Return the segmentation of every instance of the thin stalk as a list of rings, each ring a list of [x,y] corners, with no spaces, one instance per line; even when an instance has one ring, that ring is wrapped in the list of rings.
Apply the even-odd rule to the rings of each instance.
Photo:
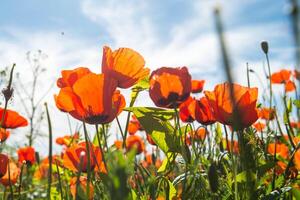
[[[102,155],[102,159],[104,163],[105,167],[106,171],[107,170],[107,166],[105,157],[103,149],[101,142],[101,139],[99,135],[101,133],[98,132],[99,128],[98,130],[98,124],[95,125],[96,130],[96,134],[98,142],[99,147]]]
[[[249,89],[250,87],[250,78],[249,69],[249,65],[247,61],[246,65],[247,69],[247,82]]]
[[[83,157],[86,156],[81,154],[80,157],[80,161],[79,166],[76,183],[76,189],[75,200],[79,200],[80,198],[79,194],[77,193],[79,193],[78,190],[79,192],[80,179],[82,171],[83,161]]]
[[[13,188],[11,182],[10,167],[10,161],[9,159],[8,168],[8,177],[9,181],[10,195],[10,199],[13,200],[14,198]]]
[[[89,186],[91,179],[90,181],[91,177],[90,166],[91,166],[90,159],[90,146],[89,142],[88,135],[85,122],[83,121],[84,134],[85,138],[86,145],[87,157],[87,180],[86,193],[88,198],[89,196],[90,190]]]
[[[61,199],[63,200],[64,199],[63,196],[63,191],[61,179],[59,168],[57,162],[58,161],[55,162],[58,176],[58,179],[60,191]]]
[[[19,182],[18,195],[19,199],[21,199],[21,195],[22,181],[23,171],[24,165],[22,162],[20,173]]]
[[[48,108],[47,103],[43,104],[45,105],[47,118],[48,123],[49,135],[49,156],[48,154],[49,163],[48,180],[48,195],[47,193],[48,199],[51,199],[51,190],[52,174],[52,126],[49,112]]]

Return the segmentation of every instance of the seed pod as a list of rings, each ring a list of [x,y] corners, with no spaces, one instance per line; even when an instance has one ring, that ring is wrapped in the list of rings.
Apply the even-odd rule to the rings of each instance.
[[[269,50],[268,43],[267,41],[262,41],[261,43],[261,47],[264,53],[267,54],[268,54],[268,48]]]

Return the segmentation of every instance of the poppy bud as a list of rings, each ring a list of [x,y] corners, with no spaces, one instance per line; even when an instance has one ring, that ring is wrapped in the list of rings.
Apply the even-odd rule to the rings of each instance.
[[[264,53],[267,54],[268,54],[268,48],[269,50],[268,43],[267,41],[262,41],[261,43],[261,47]]]

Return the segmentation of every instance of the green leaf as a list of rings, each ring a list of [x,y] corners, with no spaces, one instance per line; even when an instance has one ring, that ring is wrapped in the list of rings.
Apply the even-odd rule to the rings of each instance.
[[[247,172],[245,171],[242,172],[238,174],[237,174],[236,178],[237,182],[241,182],[239,183],[243,182],[246,182],[247,181]],[[248,172],[249,173],[251,173],[251,178],[250,176],[251,180],[255,180],[255,174],[251,172]]]
[[[149,81],[149,77],[147,77],[143,79],[138,82],[132,89],[131,96],[131,100],[130,105],[134,105],[133,104],[135,101],[139,93],[140,92],[149,88],[150,86]]]
[[[124,108],[124,110],[132,112],[135,114],[135,112],[141,113],[143,115],[147,114],[151,114],[154,117],[164,120],[169,120],[173,118],[175,114],[175,111],[173,110],[165,109],[154,107],[126,107],[128,108]]]
[[[294,188],[291,190],[293,195],[296,199],[300,199],[300,191],[297,189]]]
[[[172,199],[177,196],[176,195],[177,192],[173,184],[171,184],[173,183],[168,180],[169,190],[168,194],[169,192],[169,199]]]
[[[169,110],[162,109],[158,108],[140,107],[133,107],[125,109],[134,113],[143,128],[145,129],[146,133],[150,134],[151,137],[160,149],[166,154],[169,152],[174,152],[181,153],[181,147],[180,136],[177,135],[173,127],[170,123],[165,117],[169,115],[170,117],[172,112]]]
[[[175,160],[176,156],[174,153],[168,153],[167,152],[166,157],[163,161],[161,166],[160,167],[157,172],[160,173],[165,172],[168,168],[168,167],[170,164],[171,163]]]

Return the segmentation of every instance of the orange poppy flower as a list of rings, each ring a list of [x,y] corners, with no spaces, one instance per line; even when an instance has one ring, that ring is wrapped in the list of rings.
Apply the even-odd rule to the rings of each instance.
[[[8,168],[5,174],[1,179],[0,177],[0,183],[7,187],[8,186],[11,184],[12,185],[16,184],[19,178],[20,172],[20,170],[14,162],[10,161],[9,161],[8,165],[9,169],[8,171]],[[10,171],[10,175],[9,177],[9,173]]]
[[[291,75],[291,72],[292,71],[283,69],[278,72],[276,72],[271,75],[271,79],[272,83],[277,84],[285,83],[289,80]]]
[[[156,145],[156,144],[154,140],[153,140],[149,134],[146,134],[147,142],[148,140],[149,144],[157,146]]]
[[[253,124],[253,126],[258,132],[262,132],[266,127],[266,124],[261,122],[255,122],[257,123]]]
[[[144,159],[141,163],[144,168],[147,168],[153,164],[152,154],[145,154],[145,155]]]
[[[56,139],[56,143],[60,145],[70,146],[73,143],[77,143],[77,142],[79,139],[79,134],[78,132],[73,135],[67,135],[63,137],[59,137]]]
[[[276,110],[274,109],[265,108],[261,108],[258,110],[258,114],[261,119],[269,120],[273,120],[274,119],[276,114]]]
[[[77,186],[76,188],[77,184],[77,177],[73,177],[70,181],[70,190],[72,195],[74,199],[76,198]],[[80,176],[79,181],[78,179],[79,183],[79,186],[81,190],[81,191],[85,192],[82,194],[86,195],[87,181],[87,177],[84,176]],[[88,199],[90,200],[94,199],[94,188],[91,182],[89,182],[89,195]]]
[[[295,90],[296,88],[296,86],[294,82],[290,80],[288,80],[285,84],[285,91],[287,92],[291,92]]]
[[[190,123],[194,121],[195,119],[195,114],[196,100],[191,97],[190,96],[187,100],[180,104],[179,109],[179,113],[180,119],[184,122]]]
[[[199,99],[201,100],[197,100],[195,106],[195,119],[200,123],[204,125],[208,125],[212,124],[216,122],[216,119],[212,108],[209,103],[209,100],[205,97],[203,97]]]
[[[33,177],[38,180],[46,179],[48,177],[49,167],[49,159],[48,157],[44,159],[40,162],[39,167],[37,167],[34,173]],[[60,159],[58,155],[54,155],[53,157],[52,155],[52,162],[53,166],[56,166],[56,163],[59,167],[63,167],[62,162],[61,164]]]
[[[115,142],[114,140],[114,144],[116,148],[120,150],[121,148],[122,150],[123,141],[121,140],[116,140]]]
[[[60,88],[68,87],[72,87],[75,83],[76,81],[85,76],[91,73],[92,73],[88,68],[82,67],[77,68],[72,70],[62,70],[61,73],[62,77],[57,80],[57,86]]]
[[[5,142],[10,135],[10,132],[7,130],[3,128],[0,128],[0,143]]]
[[[144,68],[145,62],[143,58],[140,54],[133,50],[129,48],[119,48],[118,50],[112,51],[108,46],[104,46],[103,50],[102,65],[102,73],[106,74],[118,81],[118,87],[123,88],[128,88],[132,86],[142,79],[149,75],[149,68]]]
[[[70,115],[79,120],[84,121],[90,124],[102,124],[111,122],[122,110],[125,106],[125,100],[123,96],[119,91],[115,91],[116,87],[116,81],[108,77],[103,74],[98,74],[90,73],[78,79],[73,83],[72,87],[66,87],[62,88],[57,96],[55,95],[56,106],[63,112],[68,112]]]
[[[18,160],[20,164],[21,163],[25,162],[25,163],[30,165],[34,164],[36,160],[35,156],[35,152],[34,148],[30,147],[25,147],[23,148],[19,148],[17,152],[18,156]]]
[[[236,125],[238,126],[233,128],[240,129],[248,127],[252,125],[258,118],[257,110],[256,105],[258,94],[258,88],[250,88],[241,86],[237,84],[224,83],[216,86],[213,91],[206,91],[204,92],[208,100],[210,105],[213,109],[216,120],[221,123],[232,126]],[[236,102],[235,109],[232,102],[231,93],[231,87],[233,90],[234,99]],[[234,122],[235,112],[239,113],[238,114],[239,120],[239,124],[235,124],[238,122]]]
[[[133,122],[137,124],[138,125],[138,129],[139,131],[143,131],[144,129],[138,120],[135,115],[132,115],[131,123],[132,122]]]
[[[288,158],[289,153],[289,149],[288,148],[285,144],[281,143],[276,143],[276,151],[276,155],[280,155],[281,157],[285,159]],[[270,143],[268,146],[268,153],[272,155],[274,155],[275,153],[275,143]]]
[[[135,135],[131,135],[127,137],[126,142],[127,151],[132,151],[130,150],[135,149],[137,154],[139,154],[143,152],[144,150],[145,152],[145,147],[143,139],[139,136]]]
[[[205,82],[205,80],[192,80],[191,83],[191,92],[194,93],[198,93],[202,92]]]
[[[156,106],[160,107],[171,108],[176,108],[182,103],[190,96],[191,88],[191,76],[188,71],[186,67],[177,68],[165,67],[161,67],[151,73],[150,80],[150,86],[149,91],[150,97]]]
[[[8,165],[9,160],[8,156],[7,156],[4,154],[0,154],[0,178],[4,176],[6,173]]]
[[[81,171],[83,172],[87,172],[88,170],[87,166],[88,164],[88,157],[87,153],[86,144],[85,142],[81,142],[77,144],[74,144],[70,147],[66,149],[65,153],[63,155],[63,165],[67,168],[71,170],[76,172],[79,171],[80,167],[80,158],[82,157],[83,162],[81,167]],[[102,160],[102,156],[101,151],[99,147],[95,147],[92,143],[89,143],[90,159],[90,170],[92,171],[94,170],[98,172],[107,173],[105,166]]]
[[[4,120],[3,120],[3,124],[1,124],[0,125],[0,127],[7,129],[13,129],[15,128],[27,126],[28,124],[27,120],[16,112],[8,109],[5,112]],[[3,108],[0,108],[0,122],[0,124],[3,117],[4,111],[4,109]]]
[[[130,135],[134,135],[139,129],[139,123],[133,122],[135,121],[130,121],[128,125],[128,132]]]

